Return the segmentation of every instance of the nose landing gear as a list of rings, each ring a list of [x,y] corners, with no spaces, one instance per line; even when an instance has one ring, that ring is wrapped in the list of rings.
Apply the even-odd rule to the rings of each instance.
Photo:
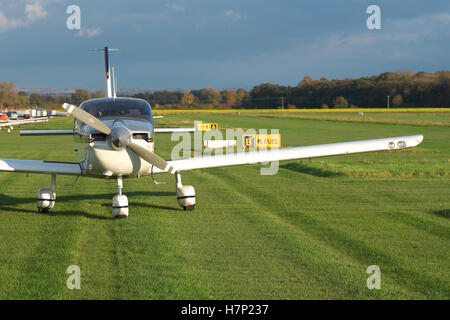
[[[123,185],[122,178],[120,175],[117,179],[118,194],[113,197],[112,202],[112,216],[115,218],[124,218],[128,217],[129,211],[128,204],[128,200],[127,196],[123,195],[122,192]]]

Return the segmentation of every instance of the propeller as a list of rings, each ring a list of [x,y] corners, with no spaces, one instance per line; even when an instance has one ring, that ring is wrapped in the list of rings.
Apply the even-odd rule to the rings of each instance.
[[[154,153],[138,144],[131,141],[131,133],[128,128],[119,122],[118,124],[110,128],[97,118],[76,106],[65,103],[63,105],[64,110],[73,116],[78,120],[95,129],[102,133],[106,134],[113,149],[118,150],[122,150],[128,147],[141,158],[156,167],[163,171],[174,173],[174,168],[166,161]]]
[[[110,135],[111,131],[112,130],[101,121],[93,116],[89,113],[73,105],[67,104],[69,103],[65,103],[64,102],[63,107],[67,112],[68,113],[72,115],[78,120],[103,133],[107,135]]]

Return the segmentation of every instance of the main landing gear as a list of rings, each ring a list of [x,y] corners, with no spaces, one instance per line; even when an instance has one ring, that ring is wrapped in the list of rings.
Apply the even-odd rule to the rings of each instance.
[[[176,181],[176,189],[178,204],[185,210],[193,210],[195,207],[195,190],[193,186],[184,186],[182,185],[180,173],[177,172],[175,175]],[[128,201],[127,197],[124,195],[122,193],[123,184],[122,177],[117,177],[118,194],[113,197],[112,202],[112,216],[115,218],[124,218],[128,217],[129,212]]]
[[[49,188],[40,188],[37,192],[37,207],[39,213],[46,213],[55,206],[56,198],[56,174],[51,174],[51,184]],[[179,205],[185,210],[193,210],[195,207],[195,190],[193,186],[183,186],[181,179],[180,173],[175,173],[177,200]],[[112,202],[112,216],[115,218],[124,218],[129,216],[128,197],[122,194],[123,183],[121,175],[117,179],[118,194],[113,197]]]
[[[185,210],[194,210],[195,206],[195,190],[193,186],[183,186],[181,181],[181,177],[179,172],[175,173],[176,184],[176,188],[178,204]]]
[[[51,186],[48,188],[40,188],[37,192],[37,204],[38,212],[41,213],[46,213],[55,206],[56,196],[56,175],[52,173],[51,178]]]

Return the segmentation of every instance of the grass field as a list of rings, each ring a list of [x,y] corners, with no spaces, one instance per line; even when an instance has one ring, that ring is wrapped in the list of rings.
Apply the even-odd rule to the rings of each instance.
[[[173,176],[161,175],[155,178],[168,184],[155,185],[150,178],[124,180],[124,192],[130,200],[130,218],[115,221],[111,216],[111,200],[116,191],[115,181],[82,178],[71,188],[74,177],[57,176],[57,205],[50,214],[37,214],[35,199],[37,188],[49,186],[49,175],[0,173],[0,299],[450,299],[450,113],[375,113],[361,117],[357,114],[307,114],[241,114],[173,113],[154,121],[162,126],[189,125],[195,120],[218,122],[221,128],[251,128],[280,129],[283,147],[415,134],[424,134],[424,142],[414,149],[343,156],[280,163],[280,170],[276,176],[260,176],[260,167],[255,165],[193,171],[182,174],[183,183],[196,187],[197,205],[193,212],[183,211],[177,206]],[[20,137],[16,129],[10,134],[0,131],[1,158],[11,158],[74,161],[72,137]],[[68,265],[78,265],[81,270],[81,290],[69,290],[66,286]],[[381,270],[381,290],[369,290],[366,286],[368,265],[378,265]],[[42,125],[28,125],[25,129],[71,129],[72,119],[53,119]],[[156,136],[156,152],[168,159],[173,145],[168,134]]]

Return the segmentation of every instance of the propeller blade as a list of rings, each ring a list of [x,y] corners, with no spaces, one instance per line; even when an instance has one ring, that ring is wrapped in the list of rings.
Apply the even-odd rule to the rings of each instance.
[[[127,146],[143,159],[161,170],[173,173],[175,172],[175,169],[163,159],[154,153],[147,149],[141,146],[140,145],[130,141]]]
[[[73,105],[67,104],[69,103],[65,103],[64,102],[63,107],[67,112],[68,113],[72,115],[78,120],[95,129],[107,135],[111,134],[111,129],[107,126],[101,121],[89,113]]]

